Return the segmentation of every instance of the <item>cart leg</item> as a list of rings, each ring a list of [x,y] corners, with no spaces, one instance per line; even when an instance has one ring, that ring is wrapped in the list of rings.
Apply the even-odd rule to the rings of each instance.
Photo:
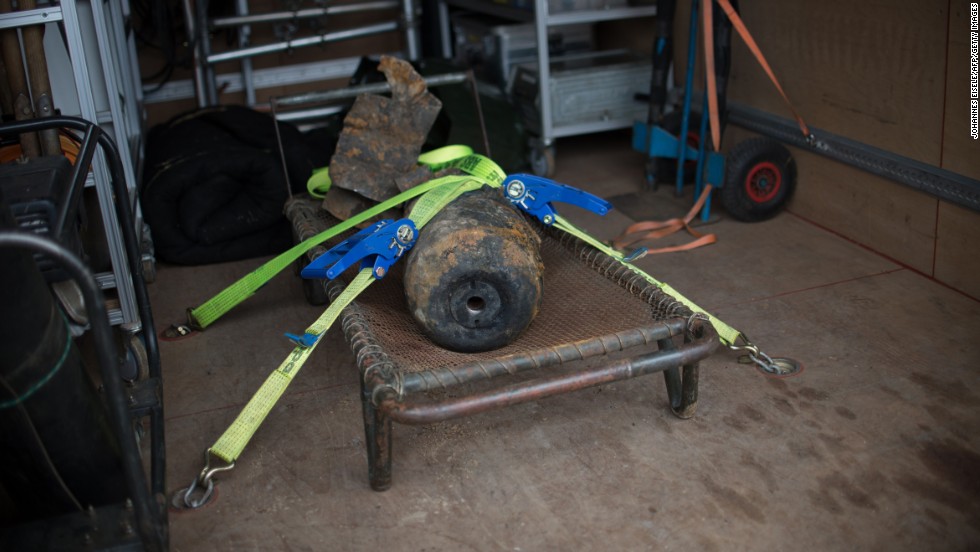
[[[678,418],[687,419],[693,417],[697,409],[699,376],[699,363],[693,363],[680,368],[674,367],[664,371],[664,378],[671,410]],[[663,350],[671,350],[675,348],[673,341],[669,339],[658,340],[659,347]]]
[[[672,404],[672,411],[678,418],[687,419],[693,417],[696,412],[698,404],[699,364],[694,363],[683,366],[682,377],[682,386],[679,406],[675,407]]]
[[[390,488],[392,481],[392,458],[391,454],[392,434],[392,424],[390,416],[373,405],[370,394],[362,391],[362,401],[368,462],[368,472],[370,485],[373,491],[384,491]]]

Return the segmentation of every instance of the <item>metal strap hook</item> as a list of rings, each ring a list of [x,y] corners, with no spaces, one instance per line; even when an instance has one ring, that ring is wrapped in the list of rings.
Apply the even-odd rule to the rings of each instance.
[[[235,462],[233,461],[227,464],[211,467],[212,457],[219,461],[210,448],[204,452],[205,460],[205,464],[201,471],[188,487],[177,492],[175,499],[175,504],[179,500],[185,508],[196,509],[208,504],[213,494],[214,488],[214,483],[213,476],[220,472],[228,471],[234,468]],[[201,490],[202,494],[199,499],[192,496],[199,487]]]
[[[739,333],[738,339],[745,343],[741,344],[734,343],[728,346],[729,349],[737,352],[746,352],[738,358],[738,362],[742,364],[749,364],[754,363],[764,373],[771,376],[780,377],[787,377],[799,373],[802,369],[802,365],[796,360],[786,357],[771,357],[765,353],[756,345],[743,333]]]

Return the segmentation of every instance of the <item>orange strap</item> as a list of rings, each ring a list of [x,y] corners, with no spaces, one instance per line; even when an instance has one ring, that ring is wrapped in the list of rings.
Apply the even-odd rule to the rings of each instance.
[[[711,0],[702,0],[703,33],[705,46],[705,63],[706,91],[708,103],[710,129],[714,151],[720,151],[720,125],[717,92],[717,85],[714,67],[713,26]]]
[[[808,127],[799,113],[795,109],[779,82],[770,66],[767,62],[761,50],[752,37],[744,23],[741,19],[728,0],[716,0],[723,10],[757,61],[766,73],[794,116],[801,131],[805,137],[809,138],[811,134]],[[706,39],[711,35],[706,35]],[[714,79],[710,75],[709,79]]]
[[[633,224],[612,242],[613,247],[620,250],[638,242],[660,238],[676,232],[683,228],[697,239],[686,244],[655,249],[646,248],[637,258],[650,254],[663,253],[688,250],[717,242],[714,234],[703,235],[690,227],[690,223],[703,206],[712,190],[712,184],[706,184],[700,196],[691,209],[683,219],[677,218],[664,221],[646,221]],[[704,31],[706,88],[712,144],[715,151],[720,151],[720,120],[717,95],[717,85],[714,67],[712,0],[702,0],[702,18]],[[810,131],[803,119],[793,106],[764,56],[745,25],[728,0],[716,0],[737,31],[780,94],[794,116],[801,131],[805,137],[810,138]]]
[[[691,228],[690,223],[704,205],[712,190],[712,185],[707,184],[702,193],[685,217],[671,219],[664,221],[650,221],[638,222],[630,226],[619,236],[613,240],[612,244],[614,248],[619,250],[639,242],[663,237],[684,229],[696,239],[686,244],[655,249],[646,248],[637,258],[650,254],[664,253],[688,250],[714,243],[717,237],[713,234],[702,234]]]

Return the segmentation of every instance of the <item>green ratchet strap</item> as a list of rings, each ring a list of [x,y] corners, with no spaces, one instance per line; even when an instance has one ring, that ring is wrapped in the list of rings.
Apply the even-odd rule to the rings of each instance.
[[[452,148],[425,154],[419,161],[436,170],[447,167],[459,168],[472,176],[447,176],[430,181],[401,194],[351,219],[302,242],[243,278],[203,305],[189,313],[201,328],[205,327],[246,298],[283,268],[293,262],[310,248],[381,212],[415,197],[420,196],[409,217],[419,230],[443,208],[459,195],[486,185],[499,188],[506,176],[499,166],[483,156],[473,155],[468,148]],[[305,333],[316,338],[310,343],[298,344],[249,401],[229,427],[205,453],[205,467],[183,494],[184,505],[195,508],[207,502],[213,489],[212,475],[232,468],[248,443],[313,351],[347,305],[375,281],[371,267],[361,270],[354,279],[313,324],[308,327]],[[705,313],[702,309],[670,287],[630,264],[623,254],[592,237],[558,215],[555,220],[555,227],[589,244],[617,260],[697,313]],[[732,346],[742,334],[711,315],[707,315],[724,343]],[[199,485],[206,492],[201,500],[191,499],[191,495]],[[225,462],[226,466],[211,468],[211,456]]]
[[[204,329],[249,297],[276,275],[305,254],[308,250],[341,233],[394,207],[434,189],[454,182],[456,177],[449,176],[432,180],[410,189],[300,243],[259,267],[196,308],[188,309],[188,324],[195,329]],[[502,169],[486,157],[472,153],[463,157],[448,158],[457,151],[442,152],[446,147],[423,155],[431,163],[424,163],[439,168],[454,167],[464,171],[494,187],[500,186],[506,176]],[[463,151],[473,151],[467,148]]]

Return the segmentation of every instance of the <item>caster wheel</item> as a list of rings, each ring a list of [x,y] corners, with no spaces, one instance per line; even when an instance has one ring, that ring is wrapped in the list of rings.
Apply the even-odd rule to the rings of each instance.
[[[531,169],[533,174],[549,178],[553,177],[555,172],[555,149],[553,145],[545,148],[535,147],[531,149]]]
[[[151,284],[155,282],[157,275],[156,264],[154,259],[144,259],[141,260],[143,279],[146,284]]]
[[[795,190],[796,180],[796,170],[795,161],[787,148],[780,143],[767,138],[755,138],[737,144],[728,154],[726,161],[726,173],[725,184],[719,191],[719,199],[726,210],[735,219],[746,222],[753,222],[766,220],[776,215],[783,209]]]
[[[145,345],[142,339],[137,335],[131,335],[125,338],[124,346],[125,350],[120,367],[120,373],[123,380],[129,383],[134,383],[140,381],[144,381],[149,378],[149,360]]]

